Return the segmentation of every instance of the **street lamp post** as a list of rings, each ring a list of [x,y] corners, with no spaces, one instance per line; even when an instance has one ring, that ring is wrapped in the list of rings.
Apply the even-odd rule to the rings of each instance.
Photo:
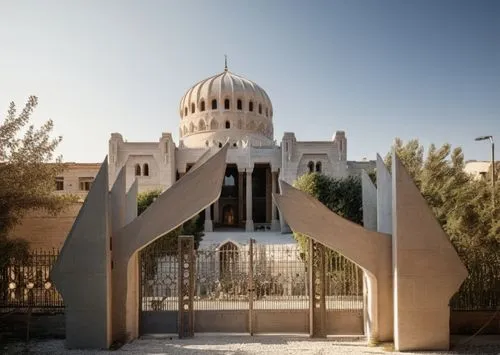
[[[496,177],[495,172],[495,168],[494,147],[494,143],[493,136],[489,135],[490,136],[483,136],[475,138],[476,142],[477,141],[489,140],[491,144],[491,158],[492,178],[492,203],[494,209],[495,207],[495,177]]]

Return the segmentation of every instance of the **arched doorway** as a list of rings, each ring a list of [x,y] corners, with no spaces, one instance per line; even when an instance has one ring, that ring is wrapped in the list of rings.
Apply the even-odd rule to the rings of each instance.
[[[223,224],[226,225],[231,226],[235,225],[236,221],[234,209],[232,205],[225,205],[223,208]]]

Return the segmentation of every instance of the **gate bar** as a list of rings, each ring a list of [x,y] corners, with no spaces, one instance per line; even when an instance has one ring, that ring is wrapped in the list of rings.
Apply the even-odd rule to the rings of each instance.
[[[253,309],[254,291],[254,279],[253,281],[254,271],[253,265],[254,259],[253,261],[254,252],[253,254],[255,240],[252,238],[250,238],[249,249],[249,276],[248,283],[249,287],[248,291],[249,307],[249,332],[252,337],[253,333],[253,318],[254,314]]]
[[[194,277],[195,273],[194,256],[194,236],[178,236],[178,259],[179,263],[178,268],[178,301],[179,305],[178,314],[178,328],[179,338],[190,337],[194,337],[194,311],[193,307],[194,291]]]

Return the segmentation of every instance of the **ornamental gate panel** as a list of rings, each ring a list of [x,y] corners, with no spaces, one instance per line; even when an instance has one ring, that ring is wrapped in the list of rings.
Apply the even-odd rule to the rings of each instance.
[[[139,252],[140,273],[139,330],[140,334],[177,334],[178,330],[179,300],[178,295],[179,269],[178,244],[161,243],[164,241],[159,239]]]
[[[242,245],[229,241],[215,248],[203,248],[189,254],[191,239],[182,237],[176,253],[156,252],[151,247],[146,258],[141,257],[141,333],[174,333],[189,337],[195,332],[226,333],[304,333],[314,337],[323,337],[330,334],[363,334],[363,297],[362,272],[357,266],[338,254],[311,240],[305,253],[297,244],[269,245],[256,244],[252,239]]]

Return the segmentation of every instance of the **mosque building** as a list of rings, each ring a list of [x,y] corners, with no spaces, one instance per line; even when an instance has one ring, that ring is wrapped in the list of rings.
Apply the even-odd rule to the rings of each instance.
[[[179,117],[179,144],[173,141],[171,133],[163,133],[158,142],[127,142],[120,133],[112,133],[109,142],[110,187],[122,168],[126,168],[126,179],[129,187],[137,177],[140,192],[155,189],[167,189],[185,174],[207,149],[220,149],[227,141],[230,146],[227,158],[226,174],[220,199],[202,213],[206,232],[230,228],[243,228],[247,231],[262,230],[280,230],[279,215],[270,195],[278,190],[278,178],[291,183],[301,175],[310,172],[318,172],[334,177],[343,177],[360,174],[361,169],[373,170],[374,161],[356,162],[347,162],[347,139],[344,131],[337,131],[330,141],[298,141],[294,133],[285,132],[280,142],[275,141],[273,124],[274,109],[270,98],[264,89],[254,82],[228,70],[227,61],[223,72],[200,81],[190,88],[181,99],[178,111]]]
[[[171,133],[163,133],[157,142],[134,142],[126,139],[119,133],[112,133],[109,142],[108,162],[111,187],[121,169],[125,168],[127,188],[137,179],[139,192],[167,189],[183,176],[208,149],[219,149],[227,142],[230,146],[227,157],[226,175],[220,199],[199,215],[205,230],[204,243],[211,244],[229,240],[245,243],[249,237],[269,243],[281,243],[293,241],[285,222],[280,217],[271,197],[273,191],[278,192],[280,179],[292,184],[301,175],[311,172],[317,172],[340,178],[360,174],[362,170],[373,171],[376,163],[371,160],[347,161],[347,139],[344,131],[335,131],[331,141],[298,141],[294,133],[285,131],[279,143],[275,139],[273,126],[274,110],[271,100],[263,88],[251,81],[228,70],[227,64],[222,72],[196,83],[181,98],[178,110],[179,118],[179,143],[174,142]],[[59,249],[65,240],[100,167],[99,163],[73,163],[66,163],[66,170],[55,180],[55,193],[78,195],[81,200],[56,216],[47,215],[44,211],[34,211],[26,216],[13,232],[13,237],[27,239],[33,249]],[[251,231],[268,233],[245,233]]]

